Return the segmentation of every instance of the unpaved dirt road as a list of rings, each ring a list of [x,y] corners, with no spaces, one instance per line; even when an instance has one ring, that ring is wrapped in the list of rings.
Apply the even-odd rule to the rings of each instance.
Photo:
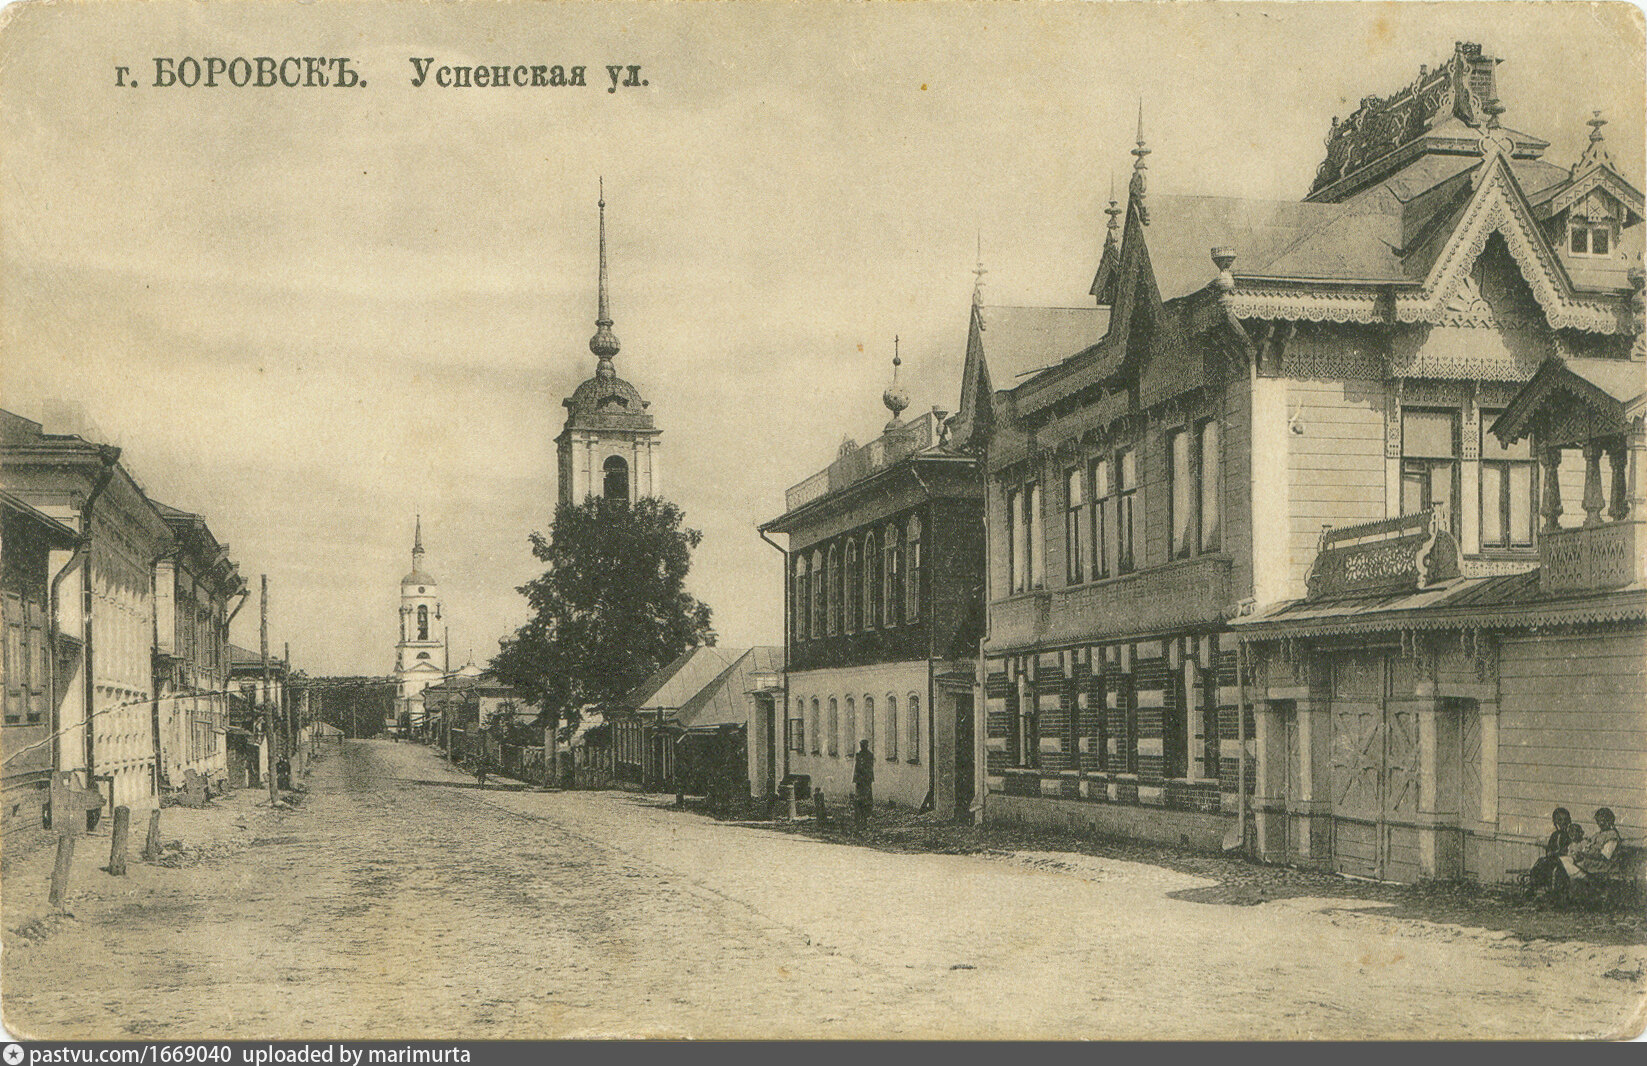
[[[73,920],[40,921],[50,855],[35,856],[8,874],[0,984],[8,1030],[56,1038],[505,1038],[609,1035],[727,1037],[1036,1037],[1067,1038],[1607,1036],[1626,1029],[1642,998],[1644,949],[1551,943],[1382,916],[1359,901],[1289,900],[1257,906],[1204,905],[1167,896],[1208,882],[1153,866],[1060,853],[1001,857],[899,854],[837,844],[666,810],[662,798],[620,793],[544,793],[476,789],[424,747],[353,741],[316,764],[306,804],[288,813],[255,808],[256,792],[237,793],[215,812],[167,811],[167,835],[218,843],[178,870],[136,863],[125,880],[97,871],[107,839],[88,838],[77,862]]]

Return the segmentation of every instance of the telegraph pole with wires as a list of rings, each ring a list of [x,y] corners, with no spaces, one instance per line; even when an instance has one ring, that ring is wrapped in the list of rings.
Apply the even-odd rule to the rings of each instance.
[[[276,730],[273,704],[269,694],[271,689],[268,638],[268,577],[261,574],[260,619],[261,694],[267,743],[267,779],[270,807],[274,806],[278,800],[278,792],[276,774]]]

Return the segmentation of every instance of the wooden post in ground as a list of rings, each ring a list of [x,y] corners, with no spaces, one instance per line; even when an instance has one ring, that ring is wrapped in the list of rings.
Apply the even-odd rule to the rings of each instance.
[[[57,854],[52,876],[49,900],[52,907],[59,910],[63,909],[67,896],[69,879],[75,845],[73,835],[66,832],[59,832]]]
[[[267,750],[267,787],[270,806],[274,807],[278,800],[276,765],[278,754],[274,708],[271,698],[271,684],[268,645],[268,579],[265,573],[261,578],[260,613],[260,653],[263,708]]]
[[[114,817],[111,834],[111,844],[108,871],[111,875],[122,876],[126,874],[128,839],[130,820],[130,808],[122,805],[114,807]]]
[[[160,827],[161,819],[161,810],[157,808],[151,812],[145,846],[142,856],[145,861],[152,862],[160,858],[162,848]]]

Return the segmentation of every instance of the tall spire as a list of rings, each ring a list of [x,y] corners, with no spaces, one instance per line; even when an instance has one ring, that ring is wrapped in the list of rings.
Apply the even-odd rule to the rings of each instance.
[[[599,272],[597,330],[589,342],[590,349],[598,357],[597,376],[608,378],[615,377],[615,372],[611,360],[620,350],[620,343],[611,328],[613,324],[610,316],[608,292],[608,276],[604,214],[604,185],[602,177],[600,182],[599,211]]]
[[[1136,147],[1129,152],[1135,157],[1134,171],[1129,188],[1129,196],[1137,208],[1140,221],[1147,225],[1149,220],[1145,199],[1147,188],[1147,166],[1146,157],[1152,150],[1146,146],[1143,116],[1143,102],[1140,96],[1138,112],[1137,134]]]
[[[974,307],[982,307],[982,293],[983,277],[988,271],[984,268],[981,257],[981,229],[977,237],[977,263],[973,272],[975,276],[975,285],[972,300]]]
[[[421,563],[425,553],[421,538],[421,518],[419,513],[415,520],[414,544],[412,550],[413,560],[415,569],[421,568]]]

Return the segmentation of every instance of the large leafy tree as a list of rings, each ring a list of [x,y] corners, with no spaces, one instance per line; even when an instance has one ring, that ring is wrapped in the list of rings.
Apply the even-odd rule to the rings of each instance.
[[[529,695],[544,710],[545,724],[557,733],[562,721],[574,721],[582,706],[615,703],[656,670],[708,636],[711,609],[684,590],[691,552],[701,541],[701,531],[682,527],[683,514],[674,504],[650,496],[635,503],[590,496],[581,505],[561,504],[549,537],[532,533],[532,553],[548,566],[542,576],[519,588],[531,606],[532,618],[502,643],[490,669],[499,679]]]

